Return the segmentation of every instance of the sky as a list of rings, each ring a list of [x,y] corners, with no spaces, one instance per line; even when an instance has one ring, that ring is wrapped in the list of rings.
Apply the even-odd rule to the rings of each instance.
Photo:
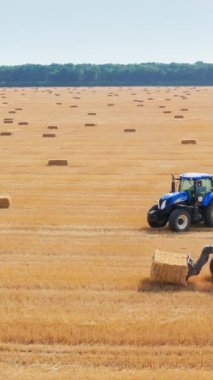
[[[0,0],[0,65],[16,65],[30,63],[50,64],[55,63],[122,63],[161,62],[165,63],[174,62],[183,62],[192,63],[198,61],[213,62],[213,0],[56,0]]]

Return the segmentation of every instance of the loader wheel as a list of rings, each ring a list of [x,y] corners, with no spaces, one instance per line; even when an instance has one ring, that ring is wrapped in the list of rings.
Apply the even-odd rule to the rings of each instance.
[[[206,209],[205,208],[204,215],[204,219],[206,226],[211,227],[213,226],[213,202],[212,200]]]
[[[171,214],[169,218],[169,226],[172,231],[181,232],[188,230],[191,224],[191,217],[188,211],[179,209],[175,209]]]
[[[147,217],[148,224],[153,228],[157,228],[164,227],[167,223],[168,219],[167,217],[159,218],[158,216],[158,220],[153,220],[152,212],[157,211],[159,206],[155,205],[153,207],[152,206],[148,212]]]

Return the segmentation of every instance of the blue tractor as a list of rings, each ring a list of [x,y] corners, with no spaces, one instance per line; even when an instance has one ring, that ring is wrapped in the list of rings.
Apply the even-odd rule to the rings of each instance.
[[[192,222],[204,222],[206,226],[213,227],[213,174],[199,173],[185,173],[176,178],[172,175],[171,192],[166,194],[160,198],[158,205],[154,205],[148,212],[147,219],[149,225],[154,228],[163,227],[168,223],[170,228],[172,231],[181,232],[188,230]]]

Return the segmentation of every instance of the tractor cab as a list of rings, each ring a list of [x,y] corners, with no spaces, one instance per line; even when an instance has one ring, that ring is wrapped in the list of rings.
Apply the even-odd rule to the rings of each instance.
[[[185,173],[176,178],[172,175],[171,191],[160,198],[159,204],[154,206],[148,211],[147,218],[148,222],[151,227],[164,227],[168,222],[171,229],[177,232],[182,231],[186,231],[190,226],[192,222],[197,222],[204,221],[209,226],[213,226],[213,175],[205,173]]]
[[[179,182],[179,186],[178,191],[181,192],[185,192],[187,193],[188,201],[189,204],[200,203],[201,205],[206,195],[212,191],[213,187],[213,177],[208,174],[188,173],[189,174],[184,174],[180,176]]]

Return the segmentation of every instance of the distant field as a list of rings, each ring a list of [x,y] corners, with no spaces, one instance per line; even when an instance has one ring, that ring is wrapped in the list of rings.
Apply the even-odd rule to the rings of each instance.
[[[170,252],[191,253],[195,259],[205,244],[213,244],[213,230],[194,225],[188,233],[174,234],[168,228],[153,230],[148,227],[146,221],[147,210],[164,193],[170,190],[170,174],[198,171],[213,173],[213,88],[201,87],[153,87],[113,88],[22,88],[0,89],[0,152],[1,194],[11,196],[11,208],[0,210],[0,369],[3,379],[116,379],[212,379],[213,359],[213,286],[210,281],[207,265],[199,277],[191,280],[187,288],[181,289],[152,285],[149,280],[151,258],[155,248]],[[48,165],[48,160],[68,160],[68,165]],[[197,140],[195,145],[180,144],[183,139]]]

